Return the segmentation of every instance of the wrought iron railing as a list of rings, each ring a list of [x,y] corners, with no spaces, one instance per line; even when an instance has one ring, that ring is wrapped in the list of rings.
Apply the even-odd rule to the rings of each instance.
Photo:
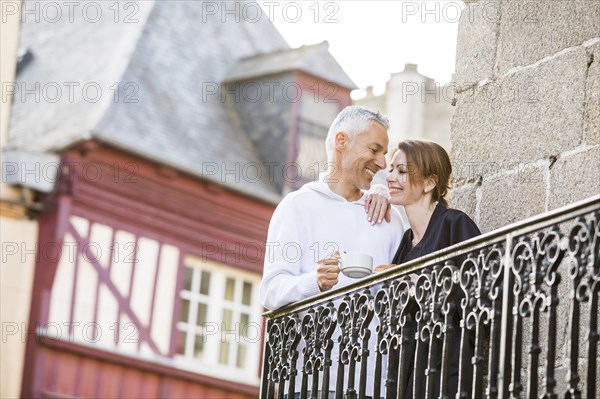
[[[261,398],[476,398],[600,398],[598,314],[600,283],[600,195],[503,228],[366,278],[349,285],[265,314],[267,321],[262,375]]]

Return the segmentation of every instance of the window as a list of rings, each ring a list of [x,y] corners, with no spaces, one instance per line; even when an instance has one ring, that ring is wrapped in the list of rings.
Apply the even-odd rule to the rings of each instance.
[[[261,311],[258,297],[259,275],[208,260],[189,256],[185,258],[183,287],[180,293],[181,307],[177,329],[180,337],[179,358],[190,367],[207,374],[213,374],[219,378],[234,379],[238,381],[243,377],[245,383],[257,383],[262,332]]]

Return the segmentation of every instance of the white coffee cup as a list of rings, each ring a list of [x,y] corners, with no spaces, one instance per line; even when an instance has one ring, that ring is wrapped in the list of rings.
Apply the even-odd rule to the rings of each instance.
[[[339,265],[341,272],[345,275],[352,278],[360,278],[368,275],[373,272],[373,257],[367,254],[359,253],[353,252],[355,253],[343,253],[340,258]]]

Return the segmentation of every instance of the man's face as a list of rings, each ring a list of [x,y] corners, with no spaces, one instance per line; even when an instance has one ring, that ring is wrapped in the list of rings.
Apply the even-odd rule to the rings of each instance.
[[[376,122],[370,122],[365,130],[356,134],[351,141],[350,145],[345,149],[340,167],[341,167],[341,175],[344,180],[359,189],[369,189],[374,176],[377,172],[386,167],[385,155],[386,155],[389,141],[387,131],[382,125]]]

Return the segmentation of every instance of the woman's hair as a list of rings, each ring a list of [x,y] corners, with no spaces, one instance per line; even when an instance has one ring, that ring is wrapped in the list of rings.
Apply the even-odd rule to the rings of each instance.
[[[367,130],[369,123],[376,122],[380,124],[387,130],[389,129],[389,122],[386,116],[362,106],[348,106],[340,112],[330,126],[326,140],[326,148],[328,161],[332,161],[335,135],[341,130],[352,140],[356,134]]]
[[[452,168],[449,156],[444,148],[440,145],[434,142],[426,140],[404,140],[399,143],[398,149],[403,151],[407,159],[410,185],[413,184],[413,177],[423,181],[429,177],[433,177],[437,183],[432,192],[432,197],[433,201],[439,201],[446,209],[448,205],[446,197],[450,189],[450,177]]]

